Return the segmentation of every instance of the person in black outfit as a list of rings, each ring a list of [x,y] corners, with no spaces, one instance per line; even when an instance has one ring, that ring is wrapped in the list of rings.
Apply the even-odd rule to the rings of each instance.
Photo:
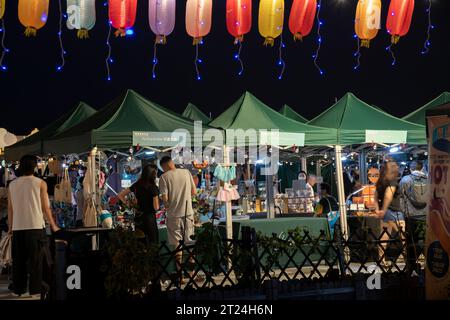
[[[316,215],[319,216],[325,216],[332,211],[338,211],[339,207],[337,201],[331,194],[331,186],[327,183],[321,183],[320,186],[321,200],[320,198],[319,204],[316,208]]]
[[[129,188],[122,191],[118,196],[123,203],[128,203],[126,198],[132,194],[134,194],[133,204],[137,206],[141,214],[136,222],[136,227],[142,230],[146,237],[147,242],[150,243],[159,244],[158,230],[156,220],[156,212],[159,208],[159,191],[156,183],[157,171],[155,167],[151,165],[148,165],[143,168],[140,179]]]

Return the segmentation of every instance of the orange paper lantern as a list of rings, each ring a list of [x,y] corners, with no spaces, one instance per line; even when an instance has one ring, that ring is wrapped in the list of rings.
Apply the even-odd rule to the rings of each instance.
[[[381,26],[381,0],[359,0],[356,11],[355,24],[355,32],[357,36],[361,39],[361,46],[369,48],[370,44],[370,40],[375,38]]]
[[[203,37],[207,35],[211,31],[212,17],[212,0],[187,0],[186,7],[186,30],[189,35],[193,38],[193,45],[196,45],[200,43]]]
[[[18,14],[19,20],[24,27],[25,25],[25,36],[35,36],[38,29],[42,28],[47,22],[49,5],[49,0],[18,0]]]

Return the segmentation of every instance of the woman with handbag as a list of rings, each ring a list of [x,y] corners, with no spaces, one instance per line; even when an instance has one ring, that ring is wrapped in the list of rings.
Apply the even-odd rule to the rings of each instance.
[[[148,243],[159,244],[158,229],[156,219],[156,211],[159,210],[159,191],[156,185],[157,170],[153,165],[148,165],[143,168],[140,179],[129,188],[122,191],[117,197],[124,203],[134,202],[132,205],[137,205],[139,212],[137,213],[141,216],[136,215],[136,227],[142,230],[146,237]],[[127,199],[134,193],[134,200]]]

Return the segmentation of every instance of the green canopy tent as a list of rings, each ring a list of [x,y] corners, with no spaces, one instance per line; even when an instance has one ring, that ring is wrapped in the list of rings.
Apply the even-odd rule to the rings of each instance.
[[[182,116],[191,120],[196,121],[201,121],[206,124],[208,124],[211,120],[208,116],[203,113],[200,109],[190,102],[182,114]]]
[[[59,154],[76,153],[82,153],[90,150],[95,146],[101,149],[123,149],[128,148],[134,144],[133,132],[154,132],[162,134],[167,133],[169,136],[174,130],[181,129],[194,133],[194,123],[170,110],[148,100],[139,94],[132,90],[128,90],[92,116],[79,124],[61,133],[45,143],[44,150],[49,153]]]
[[[395,117],[383,111],[364,102],[351,93],[347,93],[345,96],[328,109],[308,123],[312,125],[336,129],[338,134],[337,139],[339,145],[343,145],[362,144],[371,142],[368,137],[377,133],[381,140],[387,131],[395,131],[390,134],[401,133],[406,134],[406,143],[410,144],[419,145],[426,144],[426,134],[424,126],[409,122]],[[386,141],[372,141],[372,142],[391,143],[389,137],[385,137]]]
[[[450,92],[443,92],[443,93],[428,103],[421,107],[415,111],[403,117],[403,119],[411,122],[423,125],[427,124],[426,123],[426,113],[428,110],[432,110],[437,107],[446,104],[450,102]]]
[[[66,130],[71,128],[94,114],[97,111],[84,102],[80,102],[78,105],[43,129],[36,133],[10,147],[6,148],[5,153],[6,160],[19,160],[23,155],[27,154],[44,155],[43,145],[46,140]]]
[[[315,145],[319,146],[326,145],[332,145],[336,143],[336,131],[332,129],[323,128],[299,122],[289,118],[277,112],[263,103],[250,93],[246,92],[231,106],[214,120],[209,123],[210,126],[223,129],[241,129],[270,130],[277,129],[281,132],[292,133],[305,133],[305,138],[304,145]]]
[[[333,129],[326,129],[308,125],[288,118],[264,104],[249,92],[245,92],[239,99],[220,115],[209,124],[210,126],[227,130],[227,134],[229,129],[240,130],[272,130],[276,129],[279,130],[279,145],[295,145],[299,146],[306,145],[325,145],[334,143],[336,134]],[[226,202],[226,209],[227,237],[232,237],[231,212],[231,202]],[[273,192],[271,176],[266,177],[266,181],[267,199],[272,199],[271,194]],[[274,218],[274,212],[273,203],[267,204],[267,217]],[[293,134],[293,140],[285,139],[284,136],[288,137],[290,133]],[[264,144],[260,135],[258,144]],[[228,153],[227,146],[224,146],[224,154]],[[301,134],[304,134],[303,141],[299,139]],[[228,156],[225,161],[227,165]]]
[[[289,106],[285,104],[280,110],[279,112],[286,117],[291,118],[289,119],[295,120],[299,122],[304,123],[308,122],[308,119],[307,119],[298,113],[290,107]]]
[[[344,190],[342,159],[342,146],[355,144],[376,143],[400,143],[405,142],[418,145],[422,144],[426,144],[426,131],[424,126],[411,123],[388,114],[383,111],[378,107],[374,107],[364,102],[351,93],[348,93],[328,109],[307,124],[311,124],[337,130],[337,143],[335,146],[335,161],[338,192],[338,197],[341,215],[341,225],[344,236],[348,237],[348,229],[346,217],[346,202]]]

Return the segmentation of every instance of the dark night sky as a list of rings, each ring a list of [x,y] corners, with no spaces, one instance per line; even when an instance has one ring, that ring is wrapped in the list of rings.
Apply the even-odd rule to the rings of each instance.
[[[323,43],[319,61],[327,75],[321,77],[314,67],[311,58],[316,45],[316,38],[313,33],[301,43],[294,43],[287,27],[287,23],[292,0],[286,0],[285,26],[284,35],[286,46],[284,53],[287,66],[284,80],[277,80],[277,48],[265,48],[257,29],[258,1],[254,1],[254,18],[252,31],[246,38],[242,55],[246,67],[244,77],[237,77],[238,67],[233,57],[235,50],[225,24],[225,0],[214,0],[212,31],[199,51],[204,62],[201,66],[202,81],[195,80],[193,61],[194,49],[184,27],[185,1],[180,0],[177,9],[177,23],[175,31],[168,39],[168,45],[159,49],[158,80],[151,78],[153,36],[148,25],[147,0],[139,0],[134,37],[111,40],[113,50],[112,81],[107,83],[105,66],[107,26],[107,10],[102,1],[97,1],[97,23],[88,40],[77,40],[75,32],[64,27],[63,32],[67,63],[63,72],[56,73],[59,56],[57,33],[58,25],[58,8],[56,0],[51,2],[48,24],[39,31],[36,39],[26,39],[18,19],[15,1],[7,0],[5,19],[7,30],[6,44],[10,51],[5,60],[9,69],[6,73],[0,72],[0,125],[17,134],[28,133],[32,128],[45,126],[81,100],[98,109],[129,87],[151,99],[180,113],[190,101],[216,116],[239,97],[244,90],[248,90],[277,110],[285,102],[310,119],[329,106],[346,92],[351,91],[367,102],[379,106],[397,116],[402,116],[433,98],[443,91],[450,90],[450,24],[448,18],[450,11],[450,0],[433,1],[433,18],[432,49],[429,55],[421,56],[421,51],[426,34],[426,8],[428,1],[417,1],[410,33],[402,39],[395,49],[398,57],[398,64],[392,68],[390,55],[385,49],[390,40],[384,28],[389,1],[383,0],[382,29],[368,51],[364,49],[360,71],[353,71],[355,60],[353,53],[356,48],[353,25],[357,0],[323,0],[321,17],[324,23],[322,31]]]

